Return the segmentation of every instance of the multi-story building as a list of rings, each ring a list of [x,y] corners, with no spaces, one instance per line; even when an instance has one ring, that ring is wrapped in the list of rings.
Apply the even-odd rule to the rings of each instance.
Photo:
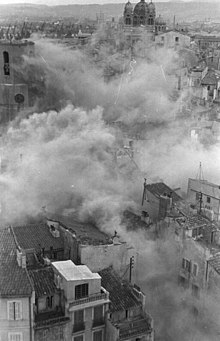
[[[174,204],[175,204],[181,200],[181,197],[173,190],[168,186],[162,182],[149,184],[148,185],[145,180],[142,201],[142,214],[143,218],[149,217],[151,221],[156,222],[165,218],[172,208]]]
[[[103,341],[112,333],[108,330],[107,315],[109,308],[110,298],[107,290],[101,283],[102,274],[96,272],[112,266],[125,281],[128,276],[130,267],[135,258],[134,249],[128,247],[125,242],[121,242],[116,232],[113,237],[109,237],[96,229],[94,226],[86,230],[86,224],[75,223],[75,230],[57,221],[48,220],[45,222],[36,224],[13,227],[3,230],[1,234],[0,267],[1,271],[0,284],[0,298],[1,302],[0,319],[0,335],[2,340],[17,341],[70,341],[84,341],[88,340]],[[153,321],[143,314],[144,295],[137,289],[129,289],[132,296],[131,302],[135,303],[129,316],[134,316],[137,336],[139,327],[143,328],[141,336],[148,335]],[[124,311],[119,317],[121,328],[126,329],[129,321],[124,321]],[[93,269],[81,264],[82,259],[90,265]],[[117,279],[112,272],[112,283]],[[118,286],[121,282],[116,281],[115,292]]]
[[[35,300],[35,295],[34,288],[31,283],[25,264],[25,258],[22,254],[20,260],[20,266],[17,260],[18,256],[15,241],[11,233],[10,229],[4,229],[0,231],[0,339],[3,341],[34,341],[33,322],[33,304]]]
[[[102,285],[109,293],[110,303],[111,301],[106,328],[106,341],[145,341],[154,341],[154,336],[153,321],[150,315],[145,312],[145,296],[137,286],[132,286],[128,281],[122,281],[115,271],[110,267],[99,272],[102,279]]]
[[[70,318],[69,328],[68,332],[69,338],[75,341],[100,341],[105,339],[105,319],[109,306],[109,294],[101,285],[101,276],[97,273],[92,273],[86,265],[80,265],[76,266],[72,261],[68,260],[69,261],[53,262],[52,264],[56,285],[63,293],[63,299],[65,302],[65,312]]]
[[[202,212],[204,214],[212,220],[219,221],[220,217],[220,186],[207,181],[208,180],[195,179],[191,179],[191,177],[188,181],[187,200],[196,207],[198,211]]]
[[[208,306],[211,300],[218,302],[219,296],[215,294],[220,292],[219,269],[220,239],[220,231],[216,223],[211,222],[210,220],[198,214],[195,214],[176,219],[176,233],[178,237],[179,245],[179,270],[178,277],[179,285],[185,289],[188,293],[188,295],[184,295],[184,303],[188,305],[196,315],[203,313],[203,304]]]

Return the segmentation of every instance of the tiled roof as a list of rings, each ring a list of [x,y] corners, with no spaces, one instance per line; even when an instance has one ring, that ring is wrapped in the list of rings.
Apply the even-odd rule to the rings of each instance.
[[[156,183],[148,184],[146,186],[147,190],[153,194],[158,197],[165,194],[168,195],[172,192],[172,195],[173,201],[177,201],[181,200],[181,197],[178,195],[169,187],[164,183],[162,182],[158,182],[160,183]]]
[[[33,224],[13,227],[13,230],[15,234],[18,243],[20,247],[26,250],[29,249],[36,249],[34,250],[39,251],[43,248],[45,248],[45,250],[50,250],[50,247],[53,247],[53,249],[62,249],[64,246],[64,242],[62,237],[61,236],[57,238],[56,238],[50,233],[49,228],[47,225],[42,223],[43,224]]]
[[[44,296],[49,296],[53,294],[56,290],[56,287],[54,281],[54,275],[53,270],[51,267],[41,268],[43,269],[30,270],[28,271],[31,279],[34,286],[35,293],[37,298]]]
[[[117,311],[123,311],[133,307],[140,306],[141,304],[135,296],[132,288],[127,282],[123,282],[120,278],[111,267],[108,268],[100,271],[99,273],[102,279],[101,280],[101,284],[109,293],[109,297],[111,302],[111,306],[110,309],[112,312]]]
[[[28,277],[27,270],[20,267],[18,265],[16,257],[16,247],[12,232],[8,229],[0,230],[0,296],[4,297],[8,297],[13,296],[13,297],[26,296],[30,296],[32,292],[32,289],[30,281]]]
[[[216,85],[217,83],[217,78],[214,72],[208,72],[204,77],[201,82],[202,85]]]
[[[210,228],[212,231],[216,230],[216,226],[214,222],[212,222],[208,219],[199,214],[194,214],[196,215],[189,215],[187,216],[183,219],[177,219],[177,221],[181,226],[184,225],[185,225],[186,228],[190,229],[198,227],[204,227],[204,229]]]
[[[73,215],[65,216],[60,216],[56,215],[53,219],[57,219],[60,221],[64,224],[65,224],[66,228],[75,233],[78,240],[83,244],[96,245],[111,244],[112,242],[111,237],[106,234],[98,229],[94,224],[81,222],[77,218],[77,217]]]
[[[137,215],[130,211],[127,210],[123,212],[122,222],[126,227],[129,231],[130,230],[144,229],[149,226],[143,221],[141,219],[140,215]]]
[[[215,257],[209,260],[209,264],[213,267],[218,274],[220,274],[220,255],[216,255]]]

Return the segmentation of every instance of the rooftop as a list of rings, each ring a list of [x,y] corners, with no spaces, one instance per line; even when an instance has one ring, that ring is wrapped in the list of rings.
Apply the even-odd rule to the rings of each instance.
[[[209,182],[206,180],[193,179],[189,178],[188,183],[188,188],[193,189],[196,191],[201,192],[206,195],[212,197],[219,199],[220,199],[220,185],[219,185]]]
[[[151,333],[152,331],[151,323],[151,319],[146,317],[147,318],[141,317],[139,317],[135,319],[132,319],[132,321],[127,321],[119,324],[119,340],[126,340],[131,338],[134,337],[141,336],[146,335],[146,333]]]
[[[7,297],[14,296],[12,297],[26,296],[30,296],[32,292],[32,287],[30,281],[28,277],[27,270],[20,267],[18,265],[16,257],[16,246],[12,232],[8,229],[0,230],[0,297]]]
[[[59,249],[63,249],[64,247],[64,242],[62,237],[61,236],[56,238],[50,233],[49,228],[46,224],[42,223],[38,224],[33,224],[21,226],[17,226],[12,228],[16,237],[18,243],[21,248],[26,250],[29,249],[36,249],[34,250],[38,252],[43,248],[45,248],[45,250],[50,250],[51,247],[56,250]]]
[[[216,230],[216,225],[208,219],[203,216],[199,214],[194,214],[196,215],[189,215],[184,217],[186,218],[182,219],[177,219],[177,221],[181,226],[185,225],[187,229],[191,229],[197,227],[211,228],[212,230]]]
[[[209,260],[209,263],[219,275],[220,273],[220,254],[217,255],[213,257],[213,258]]]
[[[0,39],[0,45],[4,45],[17,46],[21,46],[34,45],[34,42],[33,41],[23,40],[14,40]]]
[[[85,265],[76,265],[70,260],[68,260],[66,261],[53,262],[52,266],[53,265],[65,279],[69,281],[78,280],[100,279],[100,275],[97,273],[92,273],[90,269]]]
[[[146,189],[154,195],[158,197],[162,196],[163,195],[170,195],[171,192],[172,194],[172,198],[174,202],[181,200],[181,197],[178,195],[169,187],[164,183],[162,182],[160,182],[158,183],[147,184],[146,186]]]
[[[100,271],[99,273],[101,277],[101,284],[109,293],[109,298],[111,302],[110,310],[113,312],[116,311],[123,311],[133,307],[136,307],[141,306],[141,302],[137,299],[134,293],[132,286],[127,282],[123,282],[120,278],[112,268],[113,267],[110,267]]]
[[[208,71],[207,73],[201,81],[201,84],[204,85],[216,85],[217,81],[218,81],[218,77],[215,73],[214,71]]]
[[[38,298],[47,295],[45,296],[50,296],[56,291],[56,287],[54,281],[54,273],[52,268],[50,267],[45,267],[45,268],[34,270],[30,270],[28,271],[34,287],[36,297]]]
[[[54,216],[54,219],[58,219],[60,221],[65,225],[67,229],[75,233],[77,238],[80,242],[80,243],[84,245],[88,244],[91,245],[95,245],[112,244],[112,242],[111,237],[106,234],[98,229],[98,228],[95,224],[87,222],[82,222],[73,214],[71,214],[67,216],[61,215],[63,216],[57,216],[59,215]]]

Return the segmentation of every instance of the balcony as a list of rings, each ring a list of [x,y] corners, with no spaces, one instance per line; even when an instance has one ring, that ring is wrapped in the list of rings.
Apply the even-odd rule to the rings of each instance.
[[[105,324],[105,320],[103,316],[102,318],[98,319],[94,319],[93,322],[93,328],[96,327],[101,326]]]
[[[142,336],[151,334],[153,331],[151,326],[151,322],[149,318],[138,318],[140,319],[130,321],[126,321],[123,323],[119,325],[119,339],[120,341],[125,340],[129,340],[134,337]]]
[[[84,298],[78,299],[69,303],[69,309],[82,305],[88,305],[90,303],[97,301],[103,300],[108,301],[109,299],[109,293],[107,291],[103,290],[99,293],[98,293],[90,295],[89,296]]]
[[[34,328],[37,329],[44,327],[51,326],[58,324],[65,323],[69,321],[70,320],[69,317],[65,316],[63,312],[61,311],[51,311],[49,312],[45,312],[36,314],[35,317],[35,321]]]
[[[85,329],[85,323],[83,322],[79,322],[81,323],[74,324],[73,329],[73,333],[80,332],[80,331],[84,331]]]

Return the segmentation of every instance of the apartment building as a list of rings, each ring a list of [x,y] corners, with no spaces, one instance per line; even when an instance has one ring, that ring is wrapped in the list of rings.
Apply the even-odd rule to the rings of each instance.
[[[106,315],[109,308],[109,294],[101,285],[101,276],[97,273],[92,273],[86,265],[75,265],[72,261],[68,260],[69,261],[53,262],[52,264],[57,288],[63,292],[63,299],[65,302],[65,314],[69,316],[70,322],[68,325],[68,331],[69,339],[76,341],[104,341],[106,332],[105,323]]]
[[[219,221],[220,217],[220,186],[207,181],[208,180],[195,179],[191,179],[191,177],[188,181],[187,200],[196,207],[198,211],[202,212],[205,215],[211,220]]]
[[[201,302],[205,302],[209,296],[214,297],[218,300],[218,296],[215,292],[220,292],[219,270],[220,240],[220,231],[218,225],[205,217],[198,214],[183,217],[176,220],[178,227],[176,231],[179,237],[179,244],[180,248],[179,259],[179,270],[178,277],[179,285],[189,292],[188,301],[189,304],[193,309],[196,314],[201,313]]]
[[[148,184],[145,181],[142,199],[142,216],[144,220],[148,216],[151,222],[156,222],[165,218],[172,208],[174,204],[175,204],[181,200],[181,198],[179,195],[163,182]]]
[[[109,292],[110,306],[108,317],[106,323],[106,341],[154,341],[154,336],[153,321],[150,315],[145,312],[145,295],[141,292],[140,288],[135,285],[131,285],[128,281],[123,281],[113,269],[112,266],[99,272],[102,278],[101,282],[104,288]]]
[[[0,311],[0,340],[5,341],[34,341],[33,320],[33,309],[32,309],[35,298],[35,293],[26,268],[25,265],[25,260],[22,255],[20,266],[17,261],[17,251],[15,241],[11,233],[10,229],[4,229],[0,231]]]

